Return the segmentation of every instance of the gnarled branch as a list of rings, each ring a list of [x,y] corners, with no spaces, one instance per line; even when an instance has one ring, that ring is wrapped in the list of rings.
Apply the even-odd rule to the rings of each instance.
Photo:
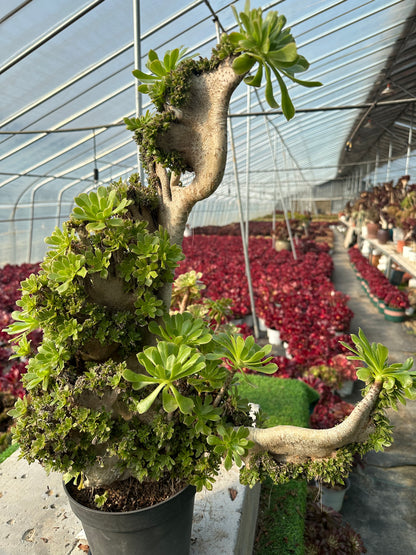
[[[169,128],[158,137],[158,145],[167,153],[175,151],[179,153],[195,176],[192,182],[188,187],[177,187],[178,177],[172,180],[169,186],[169,194],[166,195],[165,176],[160,176],[158,167],[157,173],[162,182],[163,200],[160,215],[160,223],[168,229],[172,242],[181,243],[188,216],[193,206],[199,201],[209,197],[217,188],[221,182],[225,170],[227,150],[227,116],[230,97],[244,76],[236,74],[231,66],[232,58],[227,58],[215,70],[192,76],[188,100],[181,110],[181,117],[170,124]]]
[[[298,462],[313,458],[327,458],[337,449],[351,443],[366,441],[371,430],[371,415],[376,405],[383,383],[377,380],[372,386],[367,394],[357,405],[352,412],[342,423],[329,429],[313,429],[283,425],[264,429],[250,428],[248,439],[255,442],[250,454],[268,452],[280,460]]]

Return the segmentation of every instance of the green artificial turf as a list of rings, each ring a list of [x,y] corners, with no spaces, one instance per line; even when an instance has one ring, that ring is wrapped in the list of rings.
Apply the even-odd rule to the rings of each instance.
[[[307,487],[306,480],[293,480],[288,483],[278,486],[273,484],[270,480],[262,484],[256,535],[253,555],[304,555],[304,534],[306,507]],[[319,394],[304,383],[298,380],[282,379],[259,375],[250,375],[249,379],[256,387],[245,384],[239,386],[240,394],[251,402],[259,404],[267,417],[266,426],[287,425],[293,425],[308,427],[311,408],[319,398]]]
[[[307,491],[306,480],[294,480],[276,487],[270,480],[262,484],[255,542],[252,555],[303,555]]]
[[[251,402],[259,404],[262,410],[267,416],[266,426],[270,427],[278,425],[292,425],[304,427],[309,427],[310,407],[319,400],[319,395],[316,391],[300,380],[283,379],[260,375],[250,375],[249,380],[253,383],[255,388],[243,382],[239,387],[240,394]]]
[[[18,444],[14,444],[9,446],[6,449],[0,453],[0,463],[1,463],[11,455],[19,448]]]

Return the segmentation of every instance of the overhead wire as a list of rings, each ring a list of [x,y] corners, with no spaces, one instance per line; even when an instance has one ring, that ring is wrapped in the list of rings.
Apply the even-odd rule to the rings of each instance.
[[[104,0],[94,0],[94,1],[77,12],[61,23],[55,28],[52,29],[34,43],[26,48],[24,50],[8,61],[2,66],[0,66],[0,75],[4,73],[21,61],[47,42],[69,27],[71,25],[95,8],[100,4],[104,2]]]

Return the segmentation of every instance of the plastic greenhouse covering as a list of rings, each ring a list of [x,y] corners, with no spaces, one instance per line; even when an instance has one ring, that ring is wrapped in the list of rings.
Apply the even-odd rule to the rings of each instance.
[[[40,261],[45,251],[44,238],[70,215],[74,196],[138,171],[138,150],[122,119],[151,108],[145,96],[138,104],[137,85],[131,71],[139,65],[144,68],[149,48],[161,53],[178,46],[188,46],[189,52],[208,57],[219,33],[235,30],[236,24],[229,0],[156,0],[151,2],[143,0],[2,0],[0,7],[0,217],[1,264]],[[282,0],[268,3],[251,0],[251,6],[285,14],[300,51],[311,64],[304,79],[322,81],[323,87],[310,89],[288,82],[288,86],[297,114],[288,122],[279,110],[271,110],[264,101],[264,90],[240,85],[231,99],[229,119],[229,152],[225,176],[215,195],[194,207],[189,220],[190,226],[219,225],[239,220],[237,197],[242,199],[244,217],[255,218],[286,207],[315,211],[320,200],[329,199],[332,211],[338,210],[363,186],[409,174],[416,178],[416,165],[412,150],[413,109],[416,93],[415,0]],[[399,64],[402,71],[394,78],[399,90],[394,100],[379,100]],[[382,107],[368,139],[364,134],[373,112]],[[244,9],[244,1],[233,2],[239,12]],[[346,145],[351,141],[353,149],[349,160]],[[387,121],[396,126],[383,131]],[[360,140],[365,147],[360,154]]]

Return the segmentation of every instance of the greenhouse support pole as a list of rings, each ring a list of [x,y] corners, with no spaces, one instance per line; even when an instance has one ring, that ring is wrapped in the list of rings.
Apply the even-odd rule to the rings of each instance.
[[[133,12],[134,34],[134,65],[135,69],[141,69],[141,33],[140,10],[140,0],[133,0]],[[136,117],[140,117],[142,114],[142,97],[138,89],[137,79],[135,79],[135,89],[136,111]],[[144,185],[145,179],[143,167],[141,163],[139,146],[137,146],[137,162],[141,184]]]
[[[388,160],[386,170],[386,182],[388,182],[390,177],[391,162],[392,154],[392,143],[390,140],[389,145],[388,156]]]
[[[275,169],[274,173],[273,192],[273,202],[272,225],[272,245],[275,250],[276,248],[276,184],[278,177],[277,171]],[[274,156],[277,158],[276,152],[277,148],[277,141],[275,136],[274,147]]]
[[[297,256],[289,221],[287,211],[286,204],[284,200],[282,191],[279,180],[279,194],[284,214],[284,217],[288,233],[289,239],[294,260],[297,260]],[[268,136],[269,144],[273,160],[275,171],[277,171],[277,159],[276,159],[272,143],[272,141],[268,124],[267,116],[264,116],[265,122],[266,131]]]
[[[379,161],[379,152],[377,149],[375,162],[374,175],[374,186],[378,185],[377,184],[377,177]]]
[[[288,218],[286,206],[283,196],[281,185],[279,179],[278,187],[279,185],[279,195],[282,206],[283,211],[286,225],[288,233],[289,239],[294,260],[297,260],[297,257],[294,243],[289,221]],[[277,171],[277,160],[275,156],[270,132],[268,122],[267,115],[264,115],[265,126],[268,137],[269,145],[274,164],[275,171]],[[260,100],[258,91],[256,91],[256,95],[259,102],[260,106],[262,105]],[[283,140],[279,135],[283,146],[285,146]],[[283,148],[282,150],[284,155]],[[286,168],[286,162],[285,165]]]
[[[277,178],[276,174],[277,172],[276,171],[274,175],[273,194],[273,203],[272,224],[272,246],[275,250],[276,246],[276,189],[275,182]]]
[[[249,222],[250,218],[249,203],[249,180],[250,158],[250,143],[251,119],[249,116],[246,121],[246,240],[247,246],[249,243]],[[250,87],[247,87],[247,108],[248,114],[251,110],[251,100],[250,96],[251,94]]]
[[[366,179],[365,188],[366,192],[369,188],[370,186],[370,164],[371,163],[367,162],[366,173]]]
[[[247,242],[245,239],[244,226],[244,222],[241,199],[239,182],[237,168],[236,154],[231,120],[228,116],[227,120],[227,124],[230,140],[230,144],[233,161],[233,167],[237,192],[237,201],[239,214],[241,235],[243,245],[243,249],[245,264],[246,275],[248,283],[250,302],[253,319],[254,335],[257,340],[259,336],[258,320],[257,322],[254,298],[250,267]],[[214,19],[216,30],[217,40],[220,44],[220,30],[218,18]]]
[[[409,164],[411,153],[412,134],[413,120],[414,109],[414,105],[412,105],[411,111],[411,115],[409,131],[408,136],[408,142],[406,160],[405,171],[405,175],[408,175],[409,168]]]
[[[237,166],[236,154],[231,119],[229,117],[227,121],[230,140],[230,144],[232,155],[234,175],[235,179],[237,194],[237,202],[239,214],[241,234],[245,264],[246,274],[248,283],[250,302],[253,318],[254,335],[257,340],[259,336],[259,329],[256,314],[253,289],[251,275],[247,243],[245,235],[243,214]]]

